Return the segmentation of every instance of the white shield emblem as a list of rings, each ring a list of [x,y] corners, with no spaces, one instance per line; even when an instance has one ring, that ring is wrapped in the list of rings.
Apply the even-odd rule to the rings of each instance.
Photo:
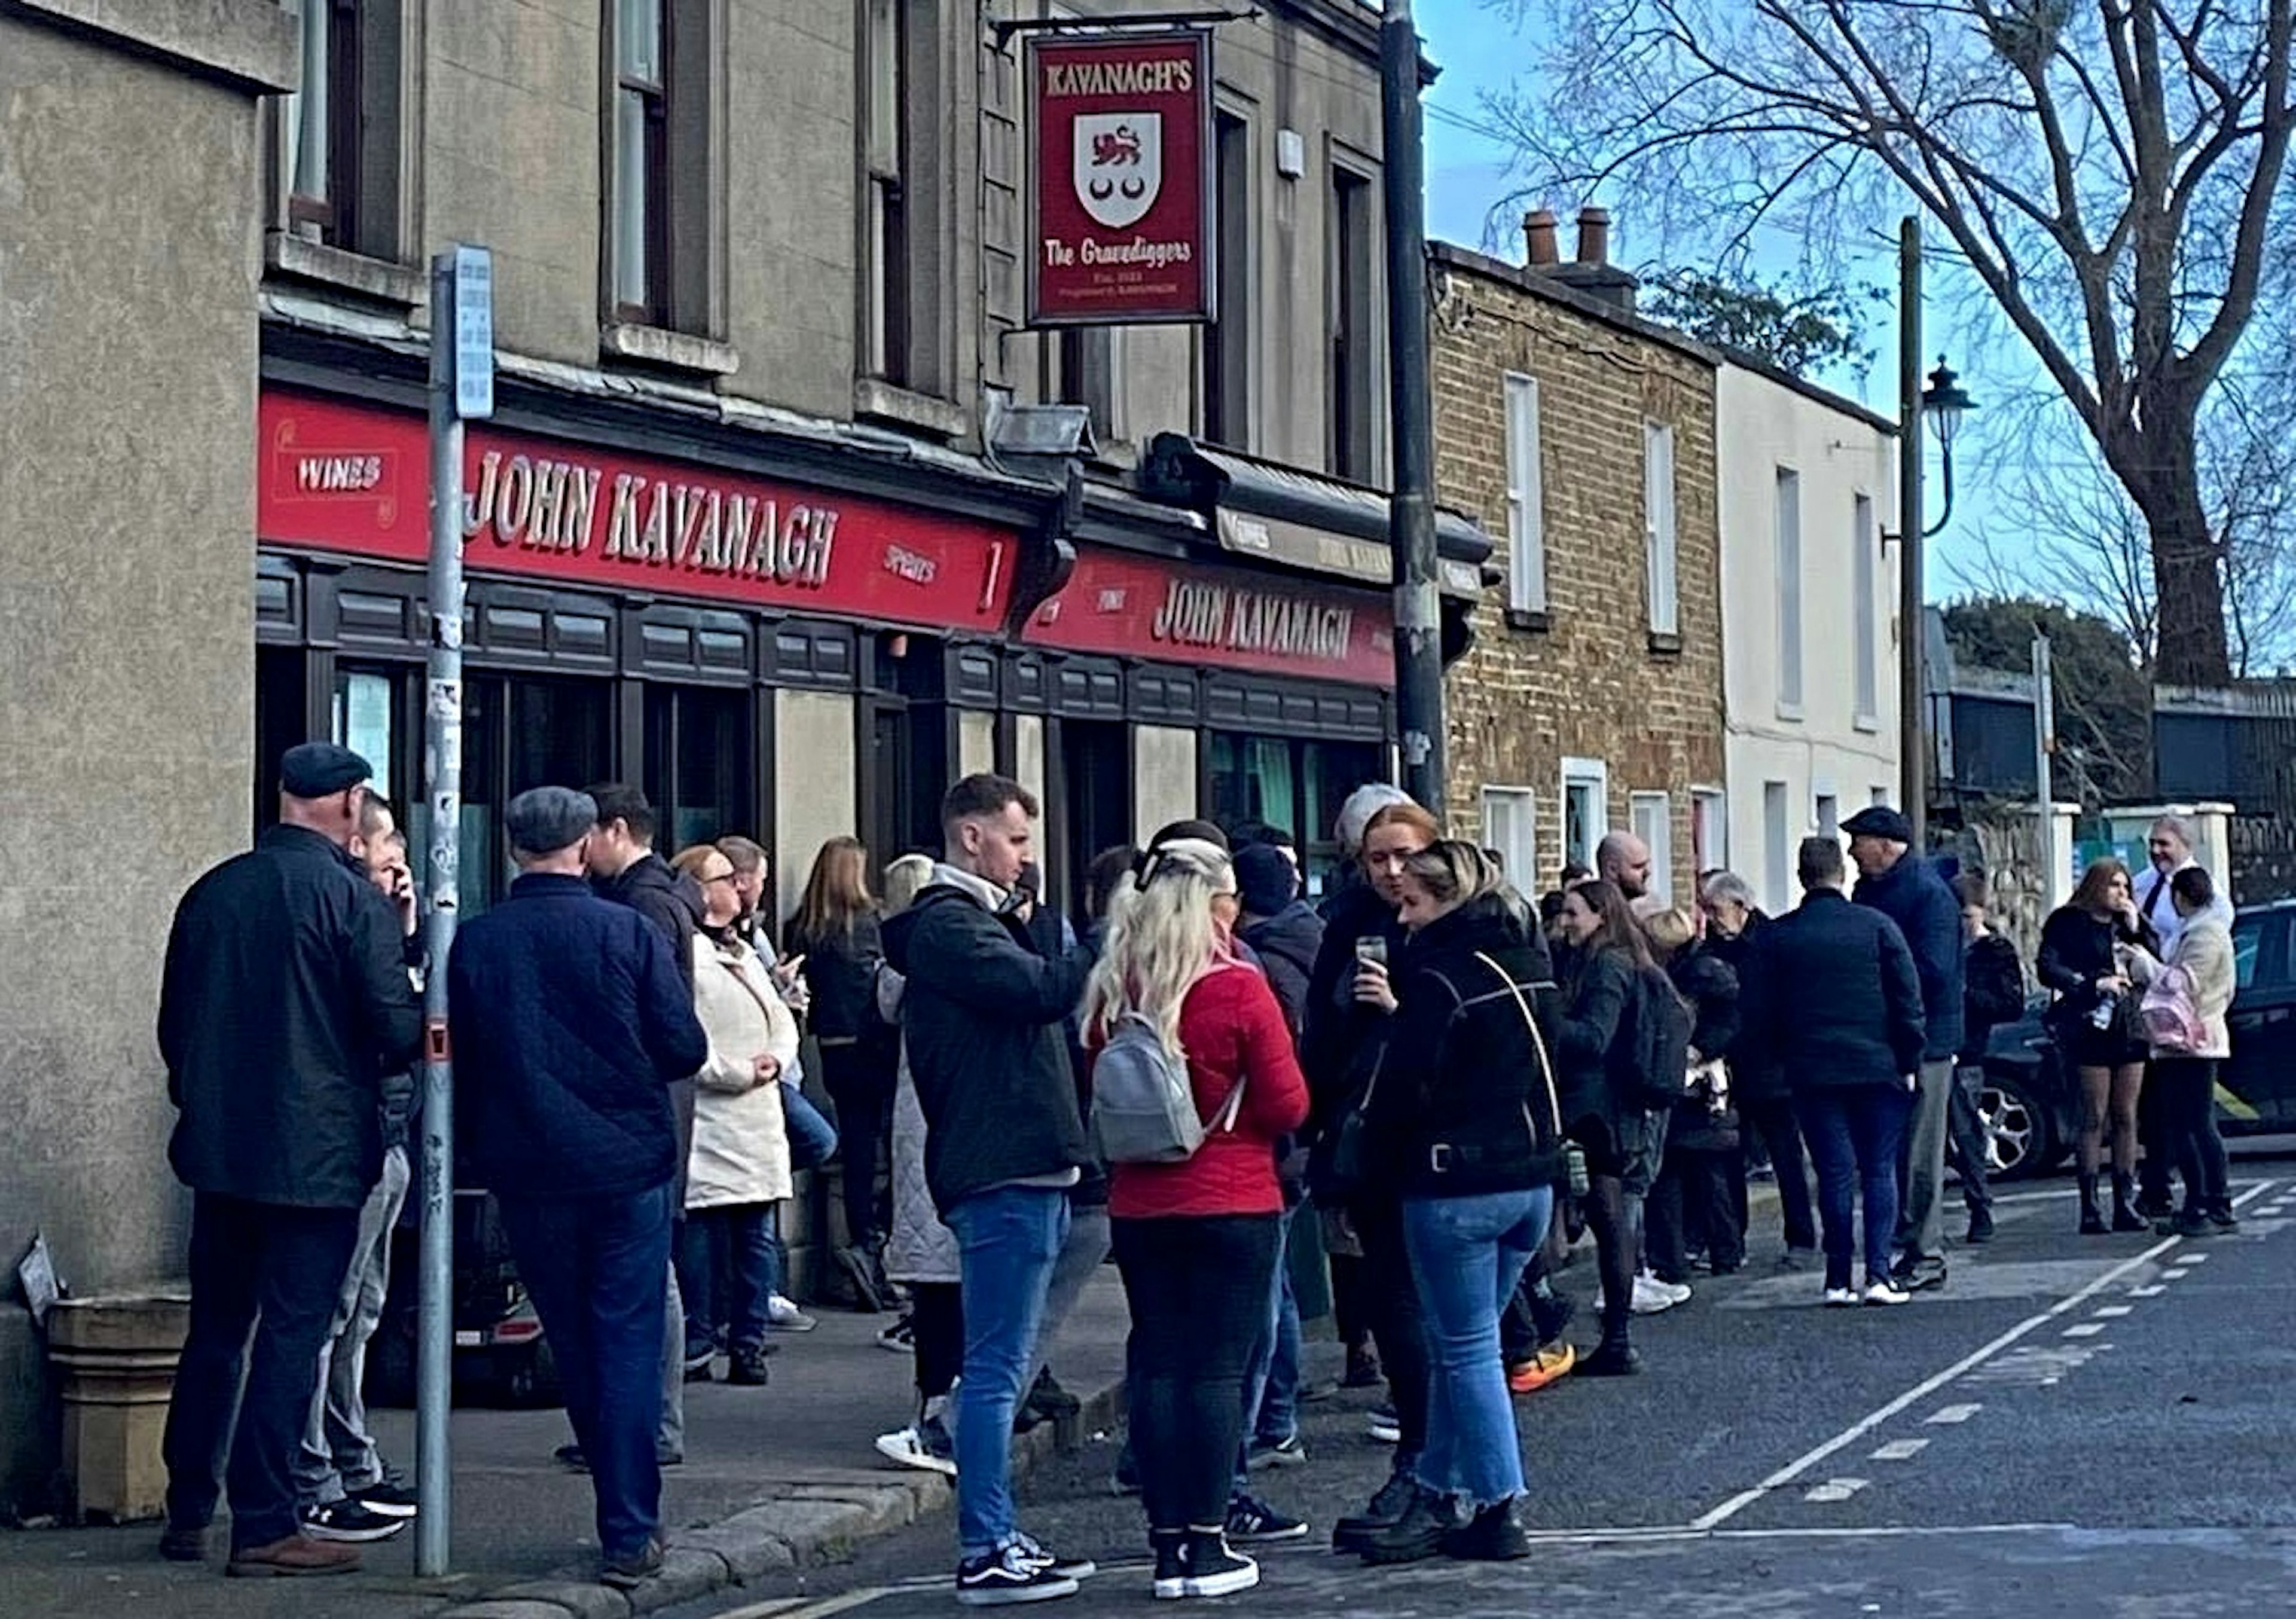
[[[1119,230],[1134,225],[1145,215],[1157,199],[1162,176],[1161,114],[1151,112],[1078,115],[1073,123],[1073,183],[1077,196],[1090,217],[1105,228]]]

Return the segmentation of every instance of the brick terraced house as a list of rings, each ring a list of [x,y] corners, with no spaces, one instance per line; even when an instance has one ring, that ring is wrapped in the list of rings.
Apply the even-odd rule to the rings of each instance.
[[[1593,209],[1580,215],[1578,260],[1558,263],[1554,217],[1542,210],[1527,222],[1530,264],[1520,268],[1446,243],[1431,246],[1437,457],[1439,495],[1494,537],[1506,583],[1476,607],[1474,644],[1447,675],[1449,816],[1456,831],[1501,850],[1512,878],[1529,894],[1553,887],[1565,862],[1588,863],[1606,830],[1634,830],[1652,846],[1652,891],[1688,904],[1698,871],[1726,860],[1722,636],[1717,503],[1716,356],[1681,335],[1634,314],[1635,278],[1606,262],[1607,216]]]

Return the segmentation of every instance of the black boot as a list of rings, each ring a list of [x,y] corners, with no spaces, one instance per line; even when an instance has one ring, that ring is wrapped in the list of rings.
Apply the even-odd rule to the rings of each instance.
[[[1398,1565],[1429,1559],[1442,1551],[1447,1538],[1461,1526],[1450,1499],[1423,1490],[1414,1491],[1411,1505],[1398,1521],[1364,1538],[1361,1553],[1366,1565]]]
[[[2148,1232],[2152,1226],[2135,1206],[2134,1176],[2116,1172],[2112,1177],[2114,1204],[2112,1229],[2116,1233]]]
[[[2097,1205],[2098,1176],[2094,1173],[2082,1173],[2078,1175],[2079,1194],[2080,1207],[2079,1235],[2104,1235],[2108,1229]]]
[[[1642,1363],[1638,1353],[1631,1345],[1628,1326],[1624,1319],[1611,1324],[1607,1319],[1602,1340],[1596,1348],[1578,1360],[1576,1370],[1579,1376],[1599,1378],[1635,1375],[1642,1370]]]
[[[1409,1471],[1397,1468],[1370,1501],[1363,1513],[1341,1518],[1333,1526],[1332,1543],[1335,1553],[1361,1553],[1371,1536],[1400,1522],[1421,1491]]]
[[[2234,1231],[2239,1227],[2239,1222],[2229,1197],[2221,1197],[2212,1200],[2204,1210],[2205,1215],[2214,1229],[2222,1231]]]
[[[1454,1559],[1477,1561],[1507,1561],[1528,1558],[1531,1551],[1530,1541],[1514,1516],[1514,1501],[1511,1500],[1482,1508],[1443,1540],[1441,1550]]]

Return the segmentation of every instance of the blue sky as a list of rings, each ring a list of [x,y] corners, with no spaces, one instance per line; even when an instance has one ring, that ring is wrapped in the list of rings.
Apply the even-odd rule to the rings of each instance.
[[[1427,182],[1431,235],[1482,249],[1491,208],[1511,191],[1505,147],[1488,135],[1462,126],[1483,122],[1480,97],[1527,80],[1537,52],[1538,7],[1530,7],[1520,26],[1482,0],[1416,0],[1415,20],[1429,54],[1444,70],[1426,100]],[[1985,416],[1981,408],[1969,421],[1956,451],[1957,499],[1951,524],[1932,544],[1927,593],[1933,601],[1967,591],[1982,564],[1976,538],[1994,507],[1987,470]],[[1979,400],[2034,387],[2041,373],[2022,346],[1992,333],[1953,329],[1933,294],[1927,301],[1929,352],[1947,351],[1968,391]],[[1820,380],[1889,416],[1897,414],[1896,328],[1885,311],[1866,336],[1880,356],[1869,371],[1830,373]],[[1613,258],[1634,266],[1654,256],[1654,244],[1638,239],[1631,198],[1611,197]],[[1864,279],[1895,289],[1895,252],[1878,248],[1872,262],[1857,267]],[[1518,263],[1523,252],[1518,222],[1510,217],[1488,249]],[[1583,198],[1544,199],[1563,218],[1562,249],[1570,251],[1571,218]],[[1940,497],[1935,451],[1931,446],[1928,498],[1931,521]],[[1944,268],[1932,262],[1928,271],[1933,289]],[[1782,254],[1775,270],[1791,267]]]

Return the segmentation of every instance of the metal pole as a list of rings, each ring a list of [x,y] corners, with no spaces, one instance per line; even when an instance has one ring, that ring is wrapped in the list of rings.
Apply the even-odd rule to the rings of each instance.
[[[1420,94],[1420,51],[1409,0],[1386,0],[1382,37],[1383,137],[1393,463],[1390,536],[1395,571],[1395,654],[1398,715],[1405,789],[1440,819],[1446,813],[1446,773],[1431,367],[1427,315],[1423,125]]]
[[[426,701],[424,797],[429,816],[425,957],[426,1031],[421,1112],[422,1223],[420,1227],[416,1451],[420,1512],[415,1527],[415,1569],[420,1577],[443,1576],[449,1568],[451,1516],[449,1424],[452,1365],[454,1119],[447,1028],[447,964],[457,914],[462,752],[463,425],[456,409],[455,376],[455,282],[451,252],[433,259],[430,387],[430,536],[427,591],[430,624]]]
[[[2032,642],[2031,661],[2034,693],[2035,750],[2038,813],[2037,841],[2043,878],[2042,897],[2050,907],[2057,905],[2059,855],[2054,845],[2053,754],[2054,742],[2051,643],[2046,634],[2037,631]]]
[[[1901,808],[1915,831],[1914,852],[1926,854],[1926,797],[1929,775],[1923,537],[1923,433],[1921,405],[1922,294],[1921,233],[1917,217],[1907,216],[1900,225],[1900,414],[1898,529],[1900,551],[1899,617]]]

